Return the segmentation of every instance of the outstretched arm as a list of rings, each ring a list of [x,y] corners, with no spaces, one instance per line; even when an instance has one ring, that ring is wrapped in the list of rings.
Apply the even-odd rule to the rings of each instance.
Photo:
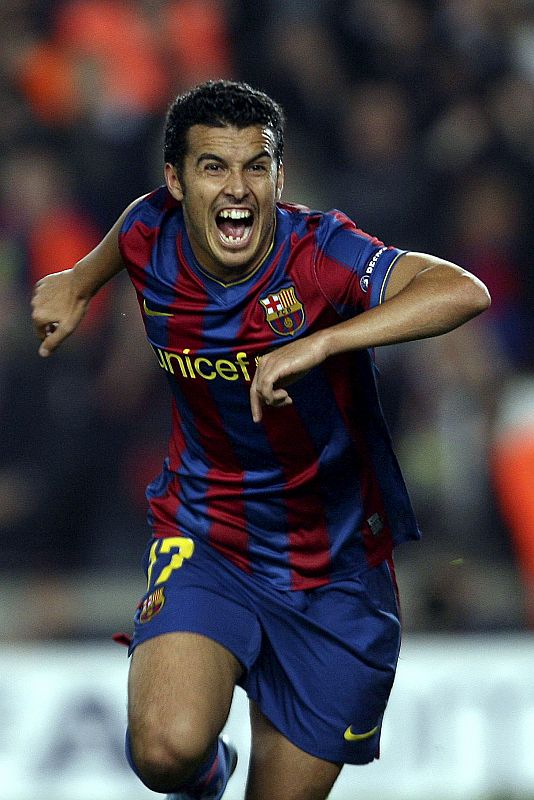
[[[251,389],[251,406],[253,419],[257,422],[262,418],[262,406],[284,406],[292,402],[286,387],[330,356],[339,353],[435,336],[445,333],[461,325],[490,306],[490,297],[485,285],[472,274],[454,264],[429,255],[410,253],[399,259],[389,282],[384,303],[348,320],[284,346],[260,358]]]
[[[101,242],[72,268],[47,275],[35,284],[32,300],[32,320],[37,335],[41,341],[38,353],[44,357],[49,356],[77,327],[84,315],[91,299],[106,282],[122,270],[124,266],[118,244],[118,233],[126,216],[139,200],[139,198],[128,206]]]

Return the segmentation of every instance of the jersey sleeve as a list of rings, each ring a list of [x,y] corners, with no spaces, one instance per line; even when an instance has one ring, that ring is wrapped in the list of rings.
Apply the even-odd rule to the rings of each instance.
[[[349,318],[383,302],[389,278],[399,259],[406,251],[386,245],[378,239],[367,234],[358,228],[352,220],[337,210],[326,213],[317,229],[317,245],[315,259],[316,278],[325,297],[342,318]]]
[[[142,280],[149,258],[158,236],[163,217],[168,210],[179,205],[171,196],[165,186],[162,186],[147,195],[134,205],[126,216],[119,231],[118,238],[119,250],[132,280]]]

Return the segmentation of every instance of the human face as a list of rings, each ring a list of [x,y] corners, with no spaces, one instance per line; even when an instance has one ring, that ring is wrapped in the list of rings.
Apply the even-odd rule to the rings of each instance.
[[[188,130],[188,145],[182,173],[179,178],[174,165],[165,164],[165,176],[169,191],[182,205],[186,228],[194,254],[201,266],[216,279],[228,283],[242,278],[255,269],[267,253],[273,239],[275,219],[275,205],[281,194],[283,181],[283,168],[277,164],[275,138],[271,129],[260,126],[252,126],[240,129],[232,126],[218,127],[195,125]]]

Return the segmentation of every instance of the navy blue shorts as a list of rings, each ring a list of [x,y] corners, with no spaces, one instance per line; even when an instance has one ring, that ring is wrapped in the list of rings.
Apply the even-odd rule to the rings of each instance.
[[[205,543],[185,536],[152,539],[144,556],[149,588],[137,611],[131,651],[141,642],[161,634],[180,631],[200,633],[218,642],[232,652],[244,667],[239,683],[279,731],[300,749],[320,758],[338,763],[365,764],[378,757],[381,723],[394,678],[400,644],[400,626],[396,591],[389,564],[385,561],[350,579],[337,580],[323,587],[305,591],[279,591],[234,566]]]

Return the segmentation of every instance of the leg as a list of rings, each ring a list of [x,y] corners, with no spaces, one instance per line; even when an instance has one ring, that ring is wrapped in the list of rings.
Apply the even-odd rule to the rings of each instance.
[[[140,644],[133,653],[128,684],[129,701],[128,706],[130,741],[134,761],[146,785],[154,791],[163,793],[176,791],[198,768],[208,756],[228,716],[235,684],[241,670],[239,662],[228,650],[213,640],[197,634],[180,632],[157,636]]]
[[[337,764],[311,756],[298,748],[282,735],[261,712],[255,703],[251,703],[251,715],[252,747],[246,800],[264,800],[269,797],[275,800],[325,800],[341,770],[341,764]]]

